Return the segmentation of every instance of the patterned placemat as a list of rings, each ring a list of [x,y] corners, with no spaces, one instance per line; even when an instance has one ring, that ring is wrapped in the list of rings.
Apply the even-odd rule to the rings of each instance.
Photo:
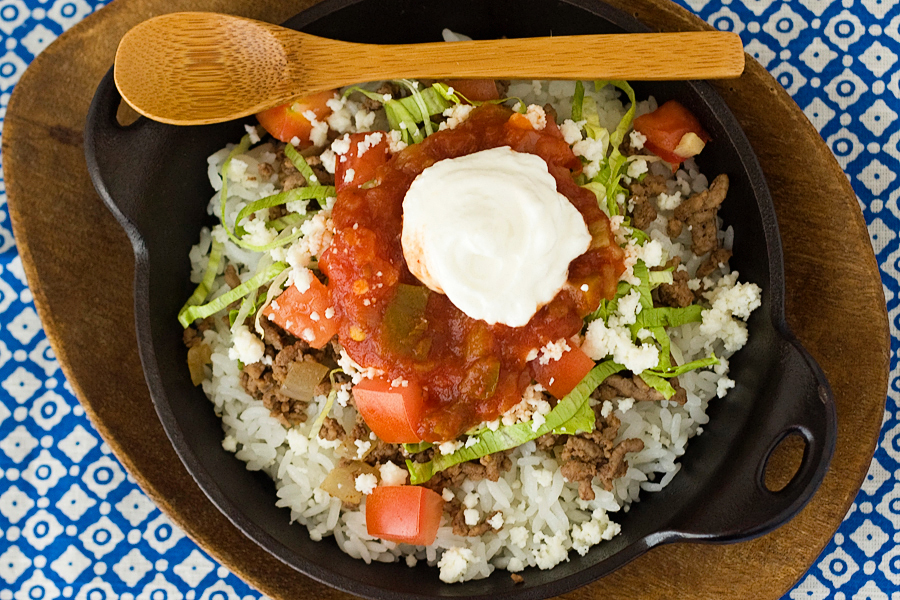
[[[52,600],[56,598],[145,600],[255,600],[261,596],[197,547],[157,509],[114,458],[85,415],[62,374],[37,317],[10,228],[3,190],[0,182],[0,600]],[[677,0],[719,29],[740,33],[748,52],[772,73],[799,104],[831,148],[857,194],[882,272],[892,331],[892,356],[900,339],[895,321],[900,303],[900,239],[900,186],[895,183],[900,167],[900,67],[900,0]],[[880,443],[862,489],[839,530],[815,564],[786,597],[793,599],[900,600],[900,553],[900,413],[896,364],[892,361],[892,377]],[[0,119],[4,114],[12,89],[32,59],[65,30],[105,4],[91,0],[0,0]]]

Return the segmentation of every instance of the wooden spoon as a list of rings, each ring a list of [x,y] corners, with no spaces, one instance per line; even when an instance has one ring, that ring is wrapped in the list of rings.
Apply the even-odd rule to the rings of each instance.
[[[745,54],[737,34],[714,31],[671,33],[591,35],[405,45],[377,45],[342,42],[309,35],[268,23],[218,13],[186,12],[158,16],[133,27],[121,40],[115,59],[115,82],[124,100],[140,113],[157,121],[180,125],[210,124],[240,118],[318,92],[360,82],[402,78],[597,79],[665,80],[730,78],[742,74]]]

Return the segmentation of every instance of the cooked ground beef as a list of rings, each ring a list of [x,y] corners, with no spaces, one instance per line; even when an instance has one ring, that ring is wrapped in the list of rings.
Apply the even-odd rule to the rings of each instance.
[[[598,478],[605,490],[612,490],[612,481],[624,475],[628,466],[624,458],[626,452],[635,452],[643,449],[643,442],[636,438],[625,440],[614,446],[614,441],[621,423],[614,415],[604,418],[595,406],[596,418],[596,429],[592,432],[569,436],[566,440],[561,457],[561,471],[566,480],[579,482],[579,497],[584,500],[591,500],[596,497],[592,487],[593,478]]]
[[[732,251],[723,248],[719,248],[712,251],[708,259],[699,266],[696,273],[696,277],[701,279],[706,277],[722,264],[727,264],[732,256]]]
[[[510,451],[504,451],[485,456],[477,461],[471,461],[458,464],[438,473],[423,485],[439,493],[446,487],[456,487],[460,485],[467,479],[478,481],[485,479],[495,482],[499,480],[500,475],[510,469],[512,465],[509,455]]]
[[[326,417],[323,422],[318,434],[319,438],[324,439],[329,441],[342,440],[346,434],[346,433],[342,425],[336,420],[330,417]]]
[[[224,273],[224,278],[226,283],[229,287],[233,289],[241,285],[241,281],[236,269],[233,264],[229,263],[226,267]]]
[[[476,525],[472,526],[465,523],[465,508],[459,500],[455,498],[447,505],[447,510],[451,517],[451,523],[454,535],[469,537],[478,537],[494,528],[487,522],[501,511],[494,511],[488,515]]]
[[[262,401],[272,414],[287,426],[305,422],[307,418],[306,410],[309,402],[288,397],[280,392],[281,387],[285,380],[292,364],[298,361],[313,361],[332,368],[337,364],[331,344],[322,350],[313,349],[305,342],[293,339],[288,336],[275,336],[264,325],[264,331],[268,331],[280,348],[273,344],[266,347],[266,355],[273,358],[271,367],[260,362],[244,366],[241,376],[241,384],[250,395]],[[324,379],[315,390],[315,394],[328,394],[331,386],[329,379]]]
[[[669,284],[661,284],[654,291],[654,298],[659,305],[666,306],[683,308],[688,306],[693,303],[696,298],[694,291],[688,287],[689,273],[683,269],[679,270],[678,267],[681,263],[680,257],[675,257],[666,264],[666,268],[672,268],[673,283]]]
[[[306,162],[311,168],[318,181],[317,180],[317,185],[323,185],[330,186],[334,185],[334,175],[328,172],[322,163],[320,156],[316,155],[312,155],[307,157],[306,158]]]
[[[598,389],[600,400],[606,401],[621,397],[628,398],[632,398],[639,401],[658,401],[663,399],[663,395],[659,392],[648,385],[639,377],[634,376],[628,377],[616,374],[608,377]]]
[[[658,175],[649,174],[641,181],[635,180],[628,186],[631,194],[629,202],[633,207],[632,212],[633,224],[640,229],[646,229],[657,217],[657,211],[651,200],[667,190],[665,179]]]
[[[726,197],[729,185],[729,180],[727,174],[720,174],[713,181],[709,189],[694,195],[683,202],[675,209],[673,217],[667,225],[667,232],[671,238],[678,237],[681,233],[683,227],[686,223],[690,228],[692,240],[692,252],[698,256],[716,249],[718,245],[717,233],[718,229],[716,218],[718,208]]]
[[[257,165],[257,171],[262,177],[269,178],[275,173],[275,169],[271,164],[264,162],[259,162]]]

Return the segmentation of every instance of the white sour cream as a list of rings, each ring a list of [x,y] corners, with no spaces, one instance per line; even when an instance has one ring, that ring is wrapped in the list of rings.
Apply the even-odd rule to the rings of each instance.
[[[412,183],[403,201],[402,249],[411,272],[433,291],[446,294],[453,304],[471,318],[517,327],[525,325],[540,308],[551,301],[567,281],[569,263],[588,249],[591,239],[583,217],[567,198],[557,191],[555,180],[540,157],[501,147],[438,162],[424,170]]]

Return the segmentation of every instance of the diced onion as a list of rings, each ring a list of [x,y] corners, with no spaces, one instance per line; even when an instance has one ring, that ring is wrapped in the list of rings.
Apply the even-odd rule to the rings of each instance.
[[[329,371],[328,367],[311,360],[295,361],[290,366],[280,389],[280,393],[295,400],[307,402],[312,399],[316,388]]]
[[[209,345],[202,343],[194,346],[188,349],[187,357],[187,361],[192,382],[194,386],[200,385],[205,378],[205,371],[204,366],[211,363],[211,359],[212,351]]]
[[[378,476],[378,472],[376,468],[362,462],[355,461],[346,465],[340,464],[333,469],[326,477],[320,486],[320,488],[346,504],[359,505],[363,497],[363,493],[356,489],[355,479],[358,475],[366,473]]]

